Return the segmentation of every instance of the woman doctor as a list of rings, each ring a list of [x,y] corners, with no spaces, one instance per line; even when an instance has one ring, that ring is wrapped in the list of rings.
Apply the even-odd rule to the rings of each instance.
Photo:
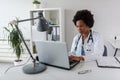
[[[79,10],[81,11],[77,11],[77,13],[75,15],[73,19],[73,23],[74,23],[79,33],[74,37],[72,44],[69,58],[72,60],[81,61],[79,60],[84,60],[84,58],[85,56],[90,57],[94,59],[95,59],[99,56],[102,56],[103,54],[104,49],[104,45],[102,37],[99,35],[100,34],[96,32],[91,29],[93,27],[94,21],[93,16],[90,11],[86,10]]]

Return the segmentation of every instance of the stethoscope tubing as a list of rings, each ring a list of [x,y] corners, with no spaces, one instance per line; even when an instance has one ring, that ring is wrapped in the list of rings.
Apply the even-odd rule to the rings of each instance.
[[[90,29],[90,34],[88,39],[87,42],[88,44],[91,39],[93,44],[93,42],[94,42],[92,34],[92,31]],[[81,34],[78,39],[76,45],[75,50],[76,52],[77,48],[79,41],[81,37]],[[84,45],[84,42],[82,40],[82,45]]]

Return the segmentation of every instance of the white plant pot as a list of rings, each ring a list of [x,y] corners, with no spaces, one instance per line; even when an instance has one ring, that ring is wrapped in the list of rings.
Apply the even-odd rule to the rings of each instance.
[[[23,61],[22,60],[20,61],[14,61],[14,65],[16,66],[21,65]]]
[[[40,7],[40,4],[34,4],[34,8],[37,9],[41,8]]]

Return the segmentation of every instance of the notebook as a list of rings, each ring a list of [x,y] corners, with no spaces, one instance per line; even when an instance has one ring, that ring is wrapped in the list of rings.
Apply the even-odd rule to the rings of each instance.
[[[35,41],[35,43],[37,51],[38,55],[37,53],[40,62],[41,62],[48,65],[61,68],[65,69],[69,69],[68,70],[72,68],[77,64],[80,62],[72,62],[74,61],[70,62],[69,60],[67,50],[66,43],[64,42],[50,41]]]
[[[96,62],[98,67],[107,68],[120,68],[120,58],[114,57],[101,57],[97,59]]]

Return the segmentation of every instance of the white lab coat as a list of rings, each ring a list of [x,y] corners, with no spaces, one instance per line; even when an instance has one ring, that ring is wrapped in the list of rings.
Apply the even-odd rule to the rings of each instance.
[[[93,43],[91,39],[90,39],[88,43],[87,43],[90,33],[89,34],[87,38],[85,39],[84,43],[83,47],[84,45],[85,56],[87,56],[88,57],[96,60],[96,58],[102,56],[104,51],[104,45],[103,38],[99,35],[100,34],[94,31],[92,31],[92,33]],[[81,53],[82,39],[82,35],[81,38],[80,36],[80,33],[76,35],[73,40],[71,48],[70,55],[82,56]],[[75,50],[76,44],[77,46],[77,48],[75,52]],[[80,40],[79,38],[79,43],[78,40],[79,36],[80,38]],[[78,43],[78,45],[77,45],[77,41]]]

